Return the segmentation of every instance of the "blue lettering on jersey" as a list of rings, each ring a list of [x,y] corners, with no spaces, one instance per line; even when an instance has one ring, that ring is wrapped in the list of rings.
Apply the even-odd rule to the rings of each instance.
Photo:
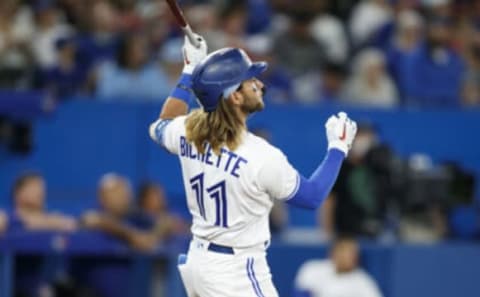
[[[237,171],[240,167],[240,163],[245,163],[249,162],[245,159],[239,156],[236,161],[234,166],[231,172],[232,175],[238,178],[239,176],[237,172]]]
[[[213,165],[212,161],[210,159],[212,155],[211,147],[209,145],[205,153],[205,163],[209,165]]]
[[[228,171],[230,164],[231,160],[237,157],[238,156],[234,153],[223,148],[222,147],[222,152],[227,153],[229,156],[228,160],[225,167],[225,171]]]
[[[223,170],[236,178],[240,178],[239,172],[242,164],[247,164],[248,160],[224,148],[222,148],[218,156],[213,153],[210,145],[207,145],[206,149],[205,154],[196,153],[196,148],[187,142],[184,136],[180,136],[180,156],[186,158],[199,161],[206,164],[211,166],[215,166]],[[215,158],[217,159],[215,162]]]

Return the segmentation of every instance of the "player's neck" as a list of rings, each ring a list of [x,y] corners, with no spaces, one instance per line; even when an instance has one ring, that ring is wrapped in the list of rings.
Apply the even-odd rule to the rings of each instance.
[[[241,108],[237,107],[236,109],[235,107],[235,112],[236,112],[238,117],[242,123],[244,128],[246,129],[246,125],[247,119],[249,115],[244,111]]]

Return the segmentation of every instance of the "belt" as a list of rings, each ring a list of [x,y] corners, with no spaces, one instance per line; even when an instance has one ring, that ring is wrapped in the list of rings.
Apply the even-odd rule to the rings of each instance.
[[[233,255],[236,253],[234,249],[242,250],[249,249],[252,247],[242,248],[236,248],[228,246],[221,245],[214,243],[195,237],[194,237],[192,241],[192,243],[194,243],[196,247],[206,250],[218,253]],[[268,240],[261,244],[264,248],[268,248],[270,241],[269,242]]]
[[[234,251],[232,247],[224,246],[213,243],[209,243],[208,248],[209,251],[226,254],[234,254]]]

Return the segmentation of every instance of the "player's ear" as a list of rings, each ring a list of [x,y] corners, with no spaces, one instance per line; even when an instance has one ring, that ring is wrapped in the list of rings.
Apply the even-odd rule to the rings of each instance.
[[[239,105],[239,106],[243,104],[244,100],[243,94],[237,90],[230,95],[230,98],[229,98],[234,105]]]

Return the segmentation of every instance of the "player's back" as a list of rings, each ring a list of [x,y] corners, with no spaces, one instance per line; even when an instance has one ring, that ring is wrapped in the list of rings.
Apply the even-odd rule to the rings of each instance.
[[[264,140],[248,132],[244,133],[241,144],[232,152],[226,147],[221,148],[220,154],[215,154],[208,143],[204,154],[200,154],[193,144],[188,143],[185,136],[185,117],[179,117],[169,124],[166,134],[165,144],[170,151],[177,154],[181,163],[188,206],[193,218],[192,233],[198,237],[218,244],[236,247],[248,247],[267,241],[270,237],[268,217],[273,203],[273,198],[286,198],[296,186],[298,176],[296,172],[288,163],[284,155],[277,149]],[[282,174],[277,171],[285,172],[290,178],[282,179]],[[271,190],[271,185],[277,182],[278,189]],[[280,175],[272,175],[270,170],[276,170]],[[280,176],[277,180],[270,180]]]

